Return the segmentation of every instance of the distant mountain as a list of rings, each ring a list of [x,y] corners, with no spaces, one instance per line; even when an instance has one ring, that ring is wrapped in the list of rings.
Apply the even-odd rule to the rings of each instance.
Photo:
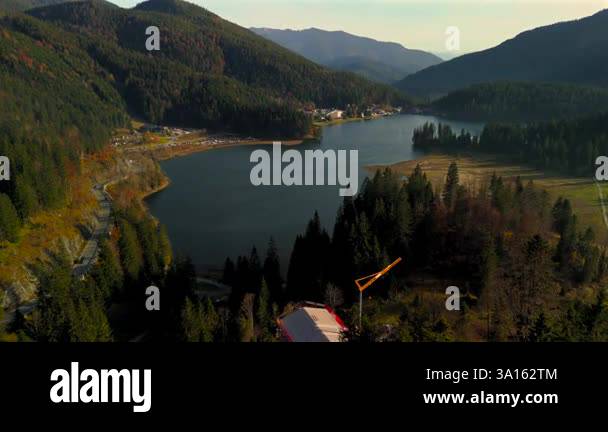
[[[251,28],[252,31],[317,63],[340,70],[346,70],[357,73],[380,82],[391,83],[419,70],[443,62],[440,58],[424,51],[408,49],[397,43],[380,42],[370,38],[357,36],[341,31],[327,31],[314,28],[299,31],[262,28]]]
[[[0,11],[8,11],[12,12],[17,11],[24,11],[38,7],[48,6],[51,5],[58,4],[70,1],[78,1],[76,0],[0,0]]]
[[[602,86],[608,86],[608,9],[583,19],[546,26],[522,33],[516,37],[488,50],[462,56],[447,62],[433,66],[409,76],[396,85],[399,89],[420,96],[438,96],[474,84],[501,80],[561,82]]]
[[[341,57],[325,64],[329,68],[340,71],[352,72],[371,80],[383,83],[391,84],[401,80],[404,76],[404,72],[402,69],[380,62],[363,57],[353,56],[351,57]]]

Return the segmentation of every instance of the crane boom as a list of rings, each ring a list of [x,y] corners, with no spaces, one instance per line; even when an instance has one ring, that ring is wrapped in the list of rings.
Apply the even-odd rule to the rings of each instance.
[[[359,279],[355,280],[355,282],[360,292],[362,292],[391,270],[395,266],[402,261],[401,256],[392,263],[384,269],[379,272],[373,274]],[[364,280],[369,280],[362,285],[361,282],[366,281]]]
[[[363,291],[368,288],[379,279],[384,275],[389,272],[392,268],[402,261],[401,256],[392,263],[381,271],[365,277],[355,280],[355,283],[358,288],[360,292],[359,317],[359,329],[362,330],[362,320],[363,298]],[[364,283],[363,281],[368,281]]]

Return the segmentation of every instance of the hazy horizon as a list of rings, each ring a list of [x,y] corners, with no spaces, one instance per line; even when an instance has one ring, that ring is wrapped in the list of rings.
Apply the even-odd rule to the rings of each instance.
[[[460,51],[456,55],[491,48],[524,31],[558,22],[582,18],[608,8],[607,0],[386,0],[269,0],[193,0],[189,2],[199,5],[240,26],[298,30],[313,28],[331,31],[341,31],[382,41],[399,43],[407,48],[433,52],[441,56],[446,56],[445,33],[447,28],[454,26],[459,28],[461,35]],[[112,2],[122,7],[134,7],[140,0],[113,0]]]

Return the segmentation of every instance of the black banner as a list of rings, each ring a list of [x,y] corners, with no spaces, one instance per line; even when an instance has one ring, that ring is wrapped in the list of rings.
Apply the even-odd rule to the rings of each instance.
[[[187,344],[165,345],[139,344],[2,344],[0,348],[2,363],[2,406],[12,413],[23,411],[49,414],[53,417],[84,415],[90,419],[128,416],[137,419],[171,416],[204,416],[231,422],[241,416],[260,417],[262,413],[288,413],[296,418],[320,412],[353,415],[381,413],[384,420],[401,417],[405,413],[440,412],[465,409],[472,413],[503,411],[510,416],[549,413],[553,416],[584,410],[601,410],[608,399],[603,390],[608,382],[604,369],[608,345],[604,344],[305,344]],[[53,371],[61,371],[81,396],[92,375],[100,379],[93,384],[101,385],[104,370],[138,371],[140,396],[144,391],[144,370],[150,370],[148,407],[137,413],[134,407],[147,405],[130,400],[85,403],[81,400],[65,402],[52,402],[51,394],[59,379],[51,380]],[[221,414],[226,410],[239,414],[235,418]],[[99,391],[88,385],[89,395]],[[110,386],[107,398],[112,399]]]

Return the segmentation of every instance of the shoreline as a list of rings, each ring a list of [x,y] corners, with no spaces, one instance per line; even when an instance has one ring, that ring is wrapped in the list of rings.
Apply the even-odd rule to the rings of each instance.
[[[278,140],[265,140],[243,141],[237,141],[229,143],[205,145],[206,146],[196,145],[185,145],[180,148],[171,148],[170,150],[166,148],[156,149],[146,149],[141,152],[151,152],[157,160],[164,161],[186,156],[197,153],[202,153],[208,151],[225,149],[229,148],[250,146],[259,145],[271,145],[275,142],[281,142],[282,145],[287,146],[295,146],[303,144],[312,140],[309,138],[302,138],[304,139]]]
[[[297,146],[319,139],[313,134],[300,138],[283,140],[279,139],[271,140],[266,139],[244,140],[237,140],[229,143],[205,145],[188,145],[172,147],[163,147],[159,149],[143,149],[131,148],[123,150],[124,153],[139,151],[141,154],[150,153],[154,159],[161,162],[208,151],[239,147],[258,145],[271,145],[275,142],[280,142],[285,146]],[[370,118],[355,118],[313,123],[314,128],[321,128],[357,122],[373,121],[395,116],[396,114],[389,116],[382,116]],[[170,178],[161,170],[163,176],[163,180],[162,184],[152,190],[147,191],[140,195],[139,200],[151,216],[145,202],[147,198],[168,188],[172,183]],[[374,167],[366,165],[365,169],[370,173],[374,172]]]

